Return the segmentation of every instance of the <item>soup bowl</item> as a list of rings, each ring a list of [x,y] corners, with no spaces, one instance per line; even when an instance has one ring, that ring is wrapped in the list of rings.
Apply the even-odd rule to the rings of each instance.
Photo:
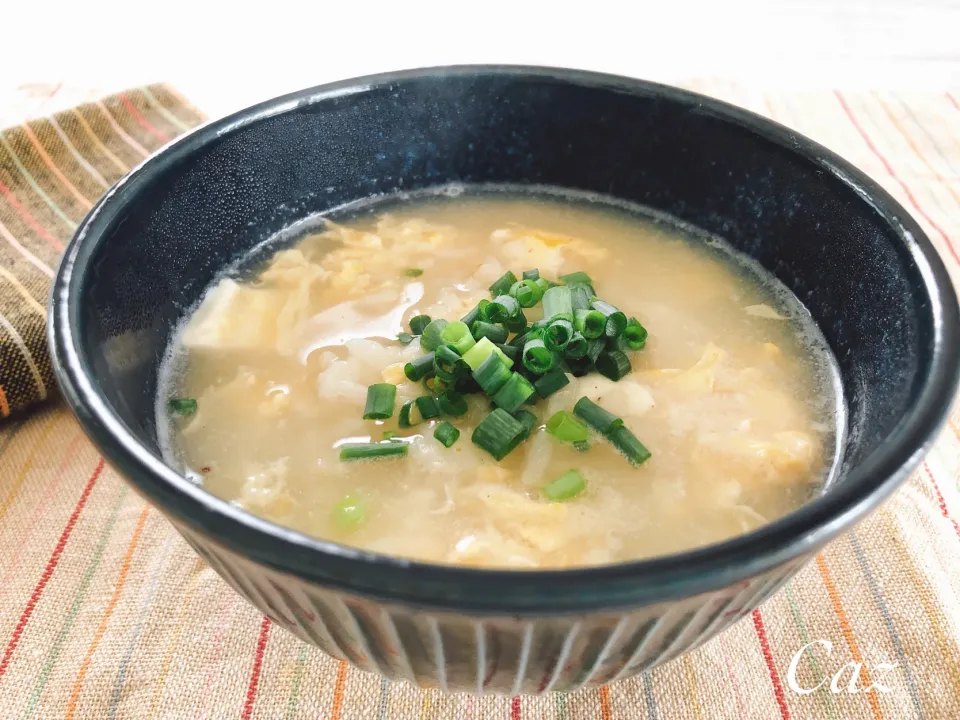
[[[960,339],[957,301],[946,271],[922,229],[885,191],[836,155],[780,125],[714,99],[638,80],[567,70],[514,67],[464,67],[419,70],[349,80],[277,98],[201,127],[166,146],[115,185],[82,222],[62,262],[52,290],[50,336],[54,365],[67,401],[108,461],[174,524],[194,549],[237,591],[277,624],[331,655],[388,677],[453,691],[519,693],[566,691],[630,676],[694,648],[754,610],[828,542],[876,508],[911,472],[935,438],[957,389]],[[258,518],[208,493],[164,463],[158,444],[155,409],[159,365],[174,330],[221,269],[291,223],[368,196],[432,187],[453,182],[546,185],[604,194],[662,211],[723,238],[761,263],[795,293],[816,320],[839,363],[849,427],[834,480],[806,505],[775,522],[728,541],[670,556],[580,570],[520,571],[452,567],[371,553],[302,534]]]

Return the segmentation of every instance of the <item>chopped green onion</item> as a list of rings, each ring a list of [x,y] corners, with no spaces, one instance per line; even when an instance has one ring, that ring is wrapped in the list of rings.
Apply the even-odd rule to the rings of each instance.
[[[595,370],[594,363],[587,357],[577,359],[567,358],[564,361],[567,371],[575,377],[579,378],[589,374]]]
[[[451,345],[441,345],[435,352],[434,364],[437,374],[442,377],[446,376],[453,377],[457,374],[462,374],[467,372],[464,361],[459,353]],[[458,373],[460,367],[465,368]]]
[[[549,320],[560,319],[573,320],[573,312],[570,288],[565,286],[555,286],[548,289],[544,294],[542,300],[544,319]]]
[[[364,505],[354,497],[348,495],[343,498],[334,506],[333,513],[333,518],[336,524],[343,530],[352,530],[363,524],[366,519],[366,511]]]
[[[472,375],[470,376],[458,378],[454,388],[456,391],[462,395],[478,393],[482,392],[482,389]]]
[[[615,307],[605,302],[598,300],[591,303],[591,308],[603,314],[606,319],[605,334],[608,337],[616,337],[621,334],[627,324],[627,320],[626,315]]]
[[[388,430],[383,432],[383,439],[385,440],[389,440],[395,437],[397,433],[393,431]]]
[[[544,343],[549,350],[558,352],[564,350],[572,337],[574,332],[573,326],[570,320],[563,318],[554,318],[547,327],[543,336]]]
[[[493,354],[497,355],[508,368],[512,367],[514,360],[487,338],[481,338],[474,346],[463,355],[463,359],[472,370],[476,371],[486,359],[488,355]]]
[[[621,351],[613,349],[602,352],[597,359],[595,364],[597,371],[606,377],[612,380],[617,381],[626,375],[631,372],[632,368],[628,356]]]
[[[402,406],[398,416],[398,427],[403,428],[409,428],[423,421],[418,411],[414,400],[409,400]]]
[[[471,333],[475,339],[479,340],[484,337],[489,338],[491,342],[498,344],[506,342],[508,335],[508,331],[503,326],[480,320],[470,325]]]
[[[422,418],[426,420],[435,418],[441,416],[441,410],[438,402],[436,398],[432,396],[419,396],[414,402]]]
[[[541,299],[543,292],[535,280],[524,279],[519,281],[512,286],[509,294],[517,300],[521,307],[526,308],[530,308],[536,305]]]
[[[189,416],[193,414],[197,411],[198,407],[197,400],[190,398],[173,398],[168,401],[168,408],[171,413],[178,416],[183,417]]]
[[[553,415],[546,423],[546,428],[547,432],[562,441],[572,443],[585,441],[588,437],[587,427],[574,417],[571,413],[561,410]]]
[[[495,298],[485,309],[485,320],[492,323],[503,323],[510,318],[514,316],[522,310],[517,300],[509,295],[503,294]]]
[[[410,268],[405,271],[405,275],[413,278],[420,277],[425,271],[421,268]]]
[[[508,293],[513,284],[517,281],[516,276],[509,270],[490,286],[489,290],[492,297],[496,297]]]
[[[601,311],[586,309],[575,310],[574,324],[576,329],[583,334],[585,338],[590,339],[598,338],[604,335],[607,322],[607,319]]]
[[[423,381],[423,385],[427,391],[435,395],[447,390],[456,379],[456,378],[450,375],[451,379],[447,380],[436,376],[430,376]]]
[[[470,333],[469,327],[462,321],[455,321],[447,324],[443,329],[441,333],[441,338],[444,344],[452,345],[461,355],[465,354],[468,350],[474,346],[475,342],[473,337]]]
[[[407,455],[408,449],[408,443],[392,442],[382,442],[378,443],[366,443],[348,444],[340,446],[340,461],[372,459],[401,456]]]
[[[642,326],[636,318],[630,317],[620,337],[628,349],[635,351],[642,349],[644,347],[648,334],[647,330]]]
[[[405,332],[400,332],[397,337],[397,339],[401,344],[406,345],[410,344],[413,339],[413,335]]]
[[[524,427],[524,433],[521,441],[529,437],[530,434],[537,423],[537,418],[535,414],[527,410],[520,410],[514,413],[513,412],[513,417],[521,423]]]
[[[459,438],[460,434],[459,430],[447,421],[443,421],[437,425],[434,431],[434,438],[436,439],[447,448],[451,447]]]
[[[522,350],[524,345],[529,340],[534,339],[529,332],[523,332],[518,334],[508,342],[509,346]]]
[[[533,268],[522,272],[522,280],[530,280],[535,281],[540,278],[539,270],[537,268]]]
[[[573,443],[573,448],[580,452],[587,452],[590,448],[590,444],[588,440],[580,441]]]
[[[634,465],[640,465],[651,457],[651,453],[627,427],[619,427],[608,434],[607,438],[614,446],[619,451]]]
[[[517,410],[535,393],[535,389],[528,379],[515,372],[493,396],[493,400],[497,406],[511,413]]]
[[[602,337],[599,337],[588,341],[588,344],[586,357],[590,359],[591,363],[595,363],[600,354],[606,349],[606,339]]]
[[[584,285],[591,286],[594,284],[592,278],[585,272],[579,271],[567,274],[560,275],[558,279],[566,285],[570,286]]]
[[[607,435],[614,430],[623,426],[623,421],[585,396],[579,399],[574,407],[574,413],[591,427],[603,435]]]
[[[421,342],[421,347],[426,351],[433,351],[444,342],[441,337],[442,332],[449,322],[443,319],[436,319],[429,323],[422,333]]]
[[[481,299],[475,307],[470,310],[466,315],[461,318],[461,321],[468,325],[472,331],[474,323],[475,323],[483,318],[483,309],[489,304],[489,300]]]
[[[395,404],[396,390],[396,386],[391,383],[377,383],[368,387],[366,402],[363,415],[363,419],[383,420],[392,417]]]
[[[506,357],[510,359],[511,363],[515,363],[521,353],[520,348],[505,344],[497,344],[496,346]]]
[[[434,351],[420,356],[405,364],[404,369],[404,373],[409,380],[416,382],[421,380],[433,374],[434,370]]]
[[[528,341],[523,348],[522,362],[524,366],[532,372],[538,375],[542,375],[550,370],[554,364],[554,355],[552,351],[546,348],[544,341],[538,338]]]
[[[505,328],[512,333],[521,333],[526,331],[527,327],[527,320],[521,309],[516,315],[507,319],[504,323]]]
[[[510,378],[512,374],[510,369],[500,358],[496,353],[491,352],[473,373],[474,378],[486,394],[492,396],[503,387]]]
[[[430,316],[421,314],[413,317],[410,319],[409,324],[413,335],[422,335],[425,329],[431,322]]]
[[[535,281],[538,286],[543,294],[550,288],[554,285],[542,277],[540,277]]]
[[[576,470],[569,470],[543,488],[544,495],[550,500],[554,502],[568,500],[573,498],[580,494],[585,488],[585,481],[582,475]]]
[[[579,310],[588,309],[591,301],[592,295],[591,289],[587,286],[583,285],[579,285],[571,288],[571,303],[574,313],[574,318]]]
[[[454,390],[447,390],[439,395],[437,398],[438,405],[443,415],[454,417],[458,417],[464,415],[468,410],[467,400],[459,393]]]
[[[524,439],[526,430],[525,424],[515,418],[504,409],[496,408],[479,423],[472,434],[472,442],[487,452],[499,461],[513,450]]]
[[[575,331],[564,349],[564,356],[571,359],[579,359],[585,357],[587,354],[589,343],[583,335],[579,332]]]
[[[569,380],[561,368],[555,368],[537,379],[534,383],[535,388],[538,394],[542,398],[546,398],[569,384]]]

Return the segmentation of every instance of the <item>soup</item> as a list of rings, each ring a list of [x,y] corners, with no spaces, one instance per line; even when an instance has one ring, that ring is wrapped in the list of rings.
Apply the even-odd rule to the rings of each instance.
[[[312,535],[376,552],[433,562],[507,568],[553,568],[613,563],[690,549],[750,531],[797,508],[828,480],[844,423],[832,357],[801,304],[768,274],[721,242],[649,213],[595,198],[473,189],[393,199],[292,228],[216,281],[180,330],[163,370],[157,413],[168,460],[209,491],[259,516]]]

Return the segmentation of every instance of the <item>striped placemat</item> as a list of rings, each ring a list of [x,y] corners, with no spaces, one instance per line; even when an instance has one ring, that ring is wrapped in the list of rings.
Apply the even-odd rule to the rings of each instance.
[[[111,182],[164,142],[199,121],[199,116],[169,88],[151,85],[0,132],[0,415],[16,414],[0,428],[0,718],[322,718],[331,720],[626,719],[720,718],[881,719],[960,717],[960,524],[960,411],[915,476],[879,512],[832,545],[761,609],[702,648],[658,669],[607,688],[541,698],[477,698],[422,691],[352,670],[276,628],[237,596],[189,550],[159,513],[143,503],[101,459],[64,408],[52,403],[21,412],[54,393],[43,338],[45,293],[58,255],[76,224]],[[960,274],[960,94],[810,93],[764,94],[712,80],[689,85],[774,118],[837,150],[885,185],[923,223],[956,279]]]

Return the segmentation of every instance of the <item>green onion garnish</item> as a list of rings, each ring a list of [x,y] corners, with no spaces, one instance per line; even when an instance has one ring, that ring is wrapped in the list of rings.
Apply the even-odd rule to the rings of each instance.
[[[522,310],[514,316],[508,319],[504,322],[504,326],[510,333],[524,333],[527,329],[527,320]]]
[[[517,300],[509,295],[503,294],[495,298],[485,309],[485,320],[492,323],[503,323],[521,311],[521,308]]]
[[[522,272],[522,280],[530,280],[535,281],[540,278],[539,272],[537,268],[533,268]]]
[[[575,377],[582,377],[594,371],[595,369],[594,363],[590,361],[589,357],[585,357],[577,359],[567,358],[563,360],[567,371]]]
[[[579,399],[574,407],[574,413],[591,427],[603,435],[607,435],[617,428],[623,427],[623,421],[588,398],[584,396]]]
[[[368,387],[366,402],[363,415],[363,419],[368,420],[383,420],[392,417],[395,404],[396,390],[396,386],[391,383],[377,383]]]
[[[444,344],[452,345],[462,356],[464,354],[474,346],[475,342],[473,337],[470,333],[469,327],[462,321],[455,321],[447,324],[443,329],[441,333],[441,338]]]
[[[407,455],[408,449],[408,443],[402,442],[393,442],[347,444],[340,446],[340,461],[346,461],[353,460],[374,459]]]
[[[443,421],[437,425],[434,431],[434,438],[447,448],[451,447],[459,438],[460,434],[459,430],[447,421]]]
[[[512,413],[517,410],[535,393],[535,389],[528,379],[515,372],[511,376],[493,396],[494,403],[500,408]]]
[[[618,427],[607,435],[607,439],[634,465],[640,465],[651,457],[651,453],[627,427]]]
[[[442,377],[446,376],[452,378],[457,374],[460,367],[464,367],[462,373],[466,372],[465,364],[460,354],[451,345],[442,345],[434,352],[434,363],[437,374]]]
[[[434,351],[420,356],[405,364],[404,369],[404,373],[409,380],[416,382],[421,380],[433,374],[434,370]]]
[[[446,390],[455,382],[456,378],[451,375],[451,379],[444,379],[434,375],[423,380],[423,385],[427,391],[435,395],[440,393]]]
[[[647,331],[639,322],[636,318],[630,317],[620,337],[628,349],[634,351],[641,350],[644,346],[648,335]]]
[[[613,350],[603,351],[598,357],[595,363],[596,369],[599,373],[612,380],[617,381],[629,373],[632,369],[629,359],[626,354],[619,350]]]
[[[178,416],[183,417],[189,416],[193,414],[197,411],[198,407],[197,401],[192,398],[173,398],[168,401],[168,408],[171,413]]]
[[[584,285],[591,286],[594,284],[592,278],[585,272],[579,271],[567,274],[560,275],[558,279],[566,285],[570,286]]]
[[[400,412],[398,414],[398,427],[403,428],[408,428],[420,423],[422,419],[419,414],[414,400],[409,400],[401,406]]]
[[[410,319],[409,324],[413,335],[422,335],[423,331],[431,322],[430,316],[426,315],[417,315]]]
[[[508,342],[509,345],[518,349],[522,350],[525,344],[529,340],[534,338],[526,331],[518,334]]]
[[[506,357],[510,359],[511,363],[515,363],[521,354],[520,348],[505,344],[497,344],[496,346]]]
[[[524,432],[521,441],[529,437],[530,434],[537,423],[537,417],[531,412],[527,410],[520,410],[514,413],[513,412],[513,417],[521,423],[524,427]]]
[[[334,522],[343,530],[352,530],[360,526],[366,519],[366,511],[364,505],[354,497],[348,495],[343,498],[334,506],[333,513]]]
[[[504,409],[496,408],[479,423],[472,434],[472,442],[487,452],[499,461],[508,454],[523,440],[526,429],[525,425]]]
[[[579,310],[588,309],[592,298],[592,293],[589,286],[581,285],[571,287],[571,303],[575,317]]]
[[[483,309],[489,304],[489,300],[483,299],[466,314],[461,319],[472,331],[474,323],[475,323],[483,318]]]
[[[421,347],[426,351],[433,351],[443,343],[441,336],[444,329],[448,324],[448,320],[438,319],[430,322],[423,331],[421,338]]]
[[[411,343],[413,339],[413,335],[405,332],[401,332],[397,335],[397,339],[402,345],[407,345]]]
[[[490,286],[489,290],[492,297],[503,295],[508,293],[510,289],[517,280],[516,276],[509,270]]]
[[[473,373],[474,378],[486,394],[492,396],[503,387],[512,375],[510,368],[506,365],[496,353],[491,353],[480,365]]]
[[[484,337],[489,338],[491,342],[498,344],[505,343],[508,336],[508,331],[503,326],[480,320],[470,325],[471,333],[475,339],[479,340]]]
[[[535,280],[524,279],[519,281],[512,286],[509,294],[517,300],[521,307],[526,308],[534,307],[540,300],[543,294],[543,291]]]
[[[442,414],[446,416],[457,417],[464,415],[468,410],[467,400],[458,392],[454,390],[448,390],[438,395],[437,402]]]
[[[560,319],[573,320],[573,314],[570,288],[565,286],[555,286],[549,288],[544,294],[542,300],[544,319],[549,320]]]
[[[627,320],[626,315],[615,307],[605,302],[598,300],[591,303],[591,308],[603,314],[606,319],[605,334],[608,337],[616,337],[622,333],[627,324]]]
[[[573,444],[574,449],[580,452],[587,452],[590,448],[590,443],[588,439],[583,441],[575,442]]]
[[[420,396],[414,400],[417,409],[424,420],[435,418],[441,416],[441,410],[438,402],[436,398],[432,396]]]
[[[603,337],[599,337],[588,341],[588,344],[586,357],[593,363],[595,363],[600,354],[606,349],[606,339]]]
[[[413,278],[420,277],[425,271],[421,268],[410,268],[405,271],[405,275]]]
[[[604,335],[607,322],[607,318],[600,311],[585,309],[575,311],[574,325],[577,331],[581,332],[585,338],[590,339],[598,338]]]
[[[573,326],[570,320],[563,318],[553,318],[544,332],[543,339],[546,346],[549,350],[558,352],[563,351],[573,336],[574,330]]]
[[[543,294],[550,288],[554,285],[542,277],[540,277],[535,281],[540,288]]]
[[[554,355],[552,351],[546,348],[544,341],[538,338],[528,341],[523,348],[522,363],[529,370],[537,375],[542,375],[550,370],[554,364]]]
[[[546,424],[546,428],[547,432],[562,441],[571,443],[587,441],[588,433],[587,427],[574,417],[574,415],[566,411],[559,411],[549,418]]]
[[[569,380],[561,368],[555,368],[538,378],[534,383],[537,394],[542,398],[546,398],[569,384]]]
[[[580,494],[585,488],[585,481],[582,475],[576,470],[569,470],[543,488],[544,495],[553,502],[568,500],[573,498]]]
[[[474,346],[463,355],[463,359],[471,369],[475,371],[479,368],[489,355],[494,354],[500,358],[502,362],[507,368],[512,367],[514,360],[505,353],[499,348],[489,339],[489,338],[483,337]]]
[[[585,357],[587,354],[589,342],[579,331],[575,331],[563,351],[565,357],[571,359],[579,359]]]
[[[395,437],[396,437],[397,433],[394,431],[386,430],[388,431],[384,431],[382,436],[384,440],[389,440]]]

